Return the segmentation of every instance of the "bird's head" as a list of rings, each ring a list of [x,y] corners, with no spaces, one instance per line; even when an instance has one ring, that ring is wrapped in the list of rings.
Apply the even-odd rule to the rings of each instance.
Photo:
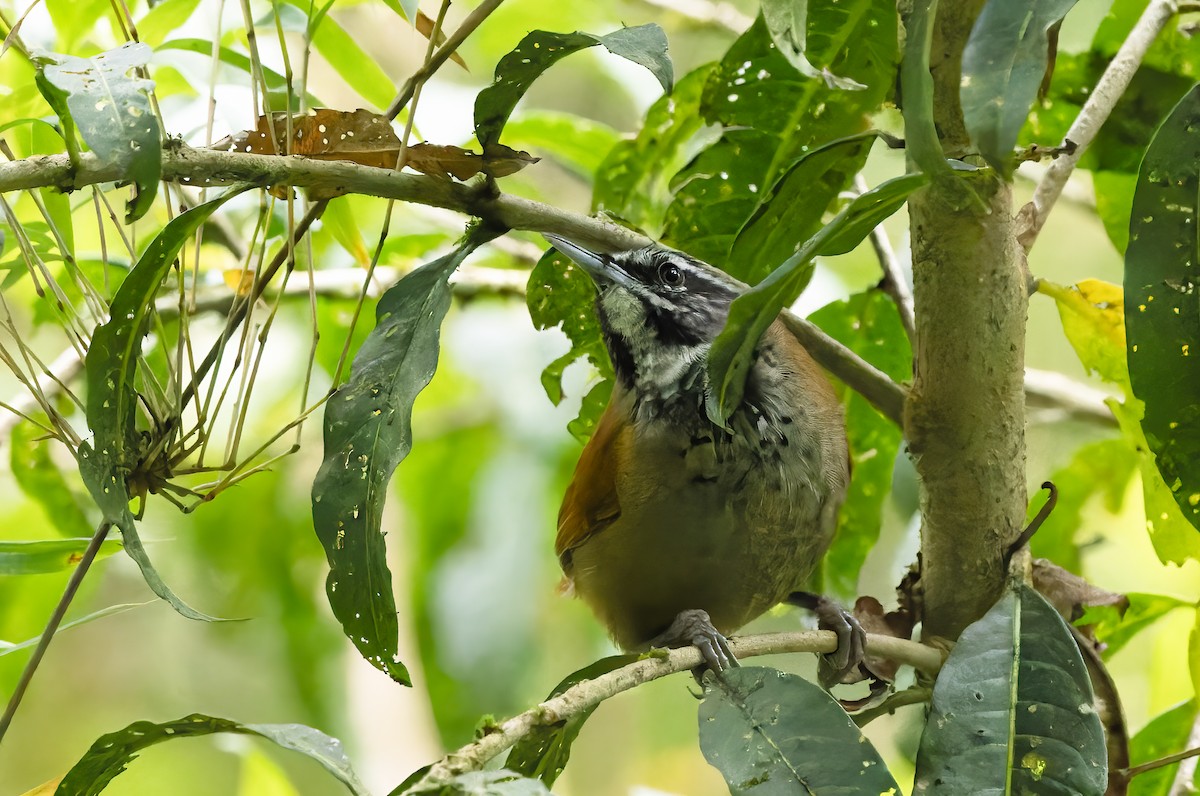
[[[660,392],[673,392],[671,388],[705,357],[712,343],[725,324],[731,302],[746,289],[744,285],[714,267],[678,251],[657,245],[610,254],[596,252],[555,235],[544,236],[591,277],[597,288],[596,309],[617,376],[628,385],[657,386]]]

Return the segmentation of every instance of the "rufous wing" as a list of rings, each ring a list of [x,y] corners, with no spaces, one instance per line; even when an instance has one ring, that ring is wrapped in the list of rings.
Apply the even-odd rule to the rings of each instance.
[[[618,518],[621,510],[616,485],[616,470],[622,433],[630,431],[621,420],[619,413],[611,402],[598,422],[592,437],[582,451],[571,483],[566,490],[559,514],[555,549],[564,571],[570,577],[572,551]]]

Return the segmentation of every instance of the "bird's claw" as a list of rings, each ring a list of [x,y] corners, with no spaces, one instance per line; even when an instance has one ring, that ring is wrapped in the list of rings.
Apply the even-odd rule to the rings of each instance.
[[[707,612],[700,609],[689,609],[679,613],[669,627],[650,642],[652,647],[669,647],[694,646],[700,651],[704,664],[704,668],[719,672],[740,665],[729,646],[728,640],[713,625]]]
[[[803,592],[797,592],[789,597],[788,602],[813,611],[817,615],[819,629],[833,631],[838,638],[838,646],[834,652],[820,655],[818,661],[818,679],[823,688],[828,689],[846,680],[848,676],[857,670],[865,656],[866,634],[858,620],[848,611],[836,602],[824,596]]]

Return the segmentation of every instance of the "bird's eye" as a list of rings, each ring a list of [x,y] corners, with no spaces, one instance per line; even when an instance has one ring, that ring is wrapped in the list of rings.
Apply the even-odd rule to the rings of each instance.
[[[658,270],[658,276],[661,283],[666,286],[675,288],[683,286],[684,281],[684,275],[681,269],[673,263],[668,262],[661,265]]]

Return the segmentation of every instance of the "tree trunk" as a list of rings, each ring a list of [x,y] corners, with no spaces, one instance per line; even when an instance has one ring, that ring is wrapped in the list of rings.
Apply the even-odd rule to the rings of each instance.
[[[1025,329],[1028,297],[1023,255],[1015,240],[1010,185],[989,171],[939,179],[911,200],[910,211],[916,321],[915,380],[906,409],[906,434],[922,486],[922,545],[925,635],[955,639],[965,626],[981,616],[997,598],[1004,579],[1003,552],[1020,532],[1026,511],[1024,369]],[[936,22],[931,54],[936,125],[947,157],[961,157],[971,152],[958,98],[962,50],[982,1],[942,4]]]

